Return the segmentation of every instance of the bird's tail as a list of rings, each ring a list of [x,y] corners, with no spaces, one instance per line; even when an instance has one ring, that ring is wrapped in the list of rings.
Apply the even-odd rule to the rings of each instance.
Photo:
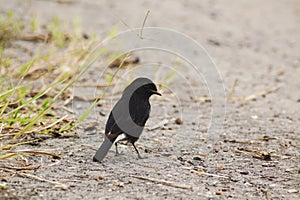
[[[96,162],[101,162],[107,154],[109,150],[113,144],[114,141],[110,141],[106,136],[104,141],[100,147],[97,151],[93,158],[93,161]]]

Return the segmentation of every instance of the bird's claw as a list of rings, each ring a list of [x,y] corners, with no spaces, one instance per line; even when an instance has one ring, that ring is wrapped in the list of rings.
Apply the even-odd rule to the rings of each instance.
[[[115,156],[120,156],[125,154],[122,152],[117,152],[116,151]]]

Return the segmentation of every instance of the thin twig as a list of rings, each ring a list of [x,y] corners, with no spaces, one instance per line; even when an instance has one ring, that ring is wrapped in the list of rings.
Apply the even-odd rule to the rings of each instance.
[[[192,186],[182,184],[168,181],[164,180],[162,180],[151,178],[141,176],[133,175],[131,176],[134,178],[135,178],[148,181],[156,183],[158,183],[168,186],[179,188],[193,190]]]
[[[17,143],[4,145],[5,146],[0,146],[0,150],[7,149],[9,149],[15,146],[19,145],[28,144],[40,141],[37,139],[33,140],[31,140]]]
[[[235,91],[236,86],[238,82],[238,78],[237,80],[236,78],[231,89],[228,95],[227,100],[232,100],[233,95]]]
[[[147,19],[150,12],[150,10],[148,10],[144,19],[140,33],[139,37],[140,35],[140,39],[143,39],[143,30]]]
[[[25,132],[24,134],[34,133],[38,133],[44,130],[50,129],[52,127],[62,121],[69,116],[67,115],[66,115],[62,117],[50,124],[44,127],[39,128],[29,131]]]
[[[53,181],[42,178],[34,175],[21,172],[17,172],[13,170],[4,168],[0,168],[2,170],[9,172],[15,173],[20,176],[23,177],[34,179],[42,182],[46,182],[52,184],[56,185],[54,186],[60,188],[61,188],[65,190],[66,190],[70,187],[68,185],[60,183],[60,182]]]
[[[21,154],[23,153],[36,154],[51,156],[54,158],[60,158],[60,156],[59,156],[55,153],[51,153],[42,151],[32,150],[28,149],[30,150],[3,150],[2,152],[6,153]]]
[[[32,34],[24,35],[18,38],[21,40],[27,41],[38,42],[42,41],[43,42],[48,42],[50,40],[50,36],[46,34],[40,33],[36,33],[38,34]]]
[[[203,171],[190,170],[192,171],[190,172],[201,175],[206,175],[211,177],[224,178],[222,179],[230,180],[230,177],[222,175],[213,174],[211,173],[207,173]]]
[[[253,141],[241,141],[234,139],[225,139],[224,142],[236,143],[245,144],[255,144],[255,142]]]
[[[279,88],[279,86],[275,86],[277,87],[271,87],[273,88],[266,89],[257,93],[250,95],[245,98],[245,100],[252,100],[260,96],[263,96],[270,93],[277,91]]]
[[[265,196],[266,200],[271,200],[269,197],[268,192],[263,190],[261,190]]]
[[[74,99],[73,100],[77,99],[81,101],[92,102],[97,101],[103,98],[97,97],[88,98],[86,97],[74,95]]]
[[[90,149],[94,150],[98,150],[98,148],[94,146],[86,144],[81,144],[81,146],[89,147]]]
[[[116,14],[112,14],[121,21],[121,24],[122,22],[124,26],[125,25],[128,29],[133,30],[133,28],[128,25],[124,20],[117,15]]]
[[[263,160],[271,161],[271,158],[274,157],[281,157],[278,155],[269,153],[269,152],[258,150],[253,149],[246,147],[239,147],[235,149],[235,152],[240,153],[242,153],[248,155],[252,155],[252,157]]]
[[[169,120],[168,119],[164,119],[164,120],[151,127],[148,127],[147,130],[151,131],[161,128],[169,123]]]
[[[84,84],[86,85],[82,84],[78,85],[80,84],[76,85],[79,86],[82,88],[106,88],[111,87],[116,85],[114,84],[108,84],[110,85],[106,84],[100,84],[96,85],[92,84]]]
[[[39,166],[41,165],[33,166],[19,167],[11,166],[2,165],[1,167],[0,165],[0,168],[4,168],[14,170],[35,170],[41,167]]]
[[[262,97],[266,95],[276,91],[281,87],[278,86],[274,86],[276,87],[269,88],[253,94],[246,96],[239,97],[235,98],[233,97],[229,100],[236,101],[247,101],[256,99],[258,97],[262,96]]]
[[[0,137],[0,138],[12,136],[16,135],[16,133],[12,133],[2,134],[0,133],[1,134]]]
[[[72,114],[76,113],[75,112],[68,108],[64,106],[62,106],[62,109]]]

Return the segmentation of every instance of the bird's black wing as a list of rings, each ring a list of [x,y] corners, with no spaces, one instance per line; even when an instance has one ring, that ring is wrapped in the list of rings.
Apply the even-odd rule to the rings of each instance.
[[[120,99],[114,107],[110,113],[109,117],[106,123],[105,131],[105,135],[113,142],[119,135],[123,133],[123,132],[116,122],[116,121],[113,114],[116,109],[120,108],[122,103],[122,99]]]
[[[129,107],[130,115],[133,121],[138,125],[144,127],[147,120],[148,120],[150,113],[151,107],[149,101],[147,100],[140,99],[139,96],[134,96],[134,94],[130,100]]]
[[[136,106],[133,112],[131,113],[130,114],[132,118],[133,121],[138,125],[144,127],[148,119],[150,114],[150,110],[151,108],[149,104],[147,106],[146,104],[142,106]]]
[[[110,133],[112,129],[114,124],[115,124],[115,121],[113,117],[112,113],[111,111],[108,119],[106,123],[105,131],[105,135],[106,134]]]

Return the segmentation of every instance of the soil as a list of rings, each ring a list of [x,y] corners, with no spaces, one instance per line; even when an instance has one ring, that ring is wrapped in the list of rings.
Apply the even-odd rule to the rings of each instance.
[[[53,149],[60,154],[61,159],[54,159],[46,157],[34,157],[36,163],[40,168],[29,173],[45,179],[65,184],[68,188],[58,185],[16,175],[5,180],[11,194],[8,196],[23,199],[268,199],[300,199],[300,116],[299,112],[300,104],[300,4],[298,0],[275,1],[243,0],[232,2],[219,0],[155,1],[134,0],[122,1],[91,0],[87,1],[72,0],[50,1],[23,1],[1,1],[0,12],[11,10],[26,16],[37,14],[43,21],[55,16],[65,20],[80,19],[83,30],[87,33],[94,31],[104,39],[116,24],[120,31],[141,27],[148,8],[150,12],[145,26],[156,26],[174,29],[191,37],[204,47],[215,63],[223,79],[226,95],[230,94],[236,79],[235,90],[226,105],[226,117],[219,141],[207,155],[203,155],[203,149],[209,136],[205,135],[209,125],[211,116],[211,102],[199,97],[210,97],[203,80],[197,76],[186,63],[176,62],[176,56],[163,52],[144,51],[136,53],[145,68],[147,63],[155,62],[157,66],[170,66],[179,65],[177,74],[162,92],[164,96],[151,98],[152,111],[151,116],[141,137],[136,144],[144,158],[139,160],[131,145],[120,145],[121,155],[115,156],[113,147],[102,163],[91,162],[95,151],[103,140],[103,131],[111,106],[115,103],[130,77],[140,75],[147,76],[159,83],[163,81],[155,76],[162,77],[154,68],[136,69],[131,73],[123,69],[120,83],[110,91],[113,96],[102,100],[97,108],[77,130],[78,138],[57,138],[45,140],[36,147],[28,146],[28,148]],[[90,82],[99,82],[101,68],[94,67],[86,76]],[[84,112],[89,103],[77,100],[72,107],[77,112]],[[96,94],[93,87],[81,91],[79,86],[74,91],[83,96],[92,96]],[[3,193],[1,199],[10,198]],[[155,130],[155,125],[161,125]],[[167,185],[164,181],[172,182]]]

